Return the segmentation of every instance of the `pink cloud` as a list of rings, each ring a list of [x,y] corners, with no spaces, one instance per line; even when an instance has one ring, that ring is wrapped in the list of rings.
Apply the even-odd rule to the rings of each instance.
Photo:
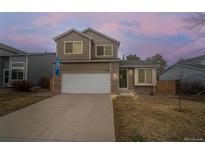
[[[122,26],[119,24],[115,22],[108,22],[104,23],[98,28],[103,31],[112,32],[117,30],[121,28]]]
[[[43,35],[39,34],[25,34],[11,33],[10,35],[6,35],[5,38],[11,41],[21,44],[37,45],[48,43],[50,39],[47,37]]]
[[[15,33],[22,30],[32,30],[33,28],[33,26],[19,26],[15,25],[11,27],[7,30],[11,33]]]
[[[201,40],[195,42],[187,43],[180,42],[174,41],[170,42],[162,39],[160,36],[184,34],[192,38],[196,38],[195,34],[185,28],[184,22],[181,15],[178,15],[174,13],[46,13],[40,15],[28,24],[23,25],[11,26],[9,33],[4,33],[7,35],[5,38],[16,42],[20,44],[24,44],[27,43],[28,45],[43,46],[42,44],[46,44],[51,45],[48,43],[52,42],[52,36],[55,36],[72,27],[75,28],[86,28],[89,26],[104,33],[113,37],[117,39],[121,42],[119,55],[133,53],[137,54],[142,57],[152,56],[156,53],[160,53],[172,61],[177,60],[177,59],[186,55],[194,54],[193,51],[203,47],[205,42]],[[128,36],[129,33],[137,36],[136,38]],[[44,28],[50,28],[49,31],[44,32]],[[144,38],[142,40],[138,39],[138,35],[140,37]],[[156,37],[154,41],[149,38]]]
[[[37,18],[33,23],[34,26],[43,26],[56,27],[59,23],[68,19],[69,17],[69,13],[48,13],[45,15],[43,15]]]
[[[166,35],[173,35],[177,34],[182,30],[184,25],[183,24],[182,19],[178,18],[180,17],[170,15],[170,16],[161,15],[153,14],[147,14],[143,15],[139,15],[137,18],[137,19],[140,24],[139,32],[142,34],[147,35],[163,34]]]
[[[176,49],[176,52],[171,53],[171,55],[169,56],[177,58],[178,57],[183,55],[186,56],[192,54],[193,56],[198,55],[199,51],[201,53],[203,52],[205,48],[204,44],[205,38],[202,38],[202,39],[195,41],[189,43],[184,46],[182,46]]]
[[[92,14],[91,13],[90,18],[92,18],[92,24],[94,24],[96,29],[101,31],[112,36],[117,39],[121,42],[119,55],[123,56],[123,53],[128,52],[129,48],[131,45],[129,44],[136,44],[133,47],[132,51],[136,48],[141,50],[142,51],[150,51],[146,55],[152,54],[160,52],[165,52],[170,49],[176,48],[176,46],[172,46],[168,47],[170,45],[163,46],[163,44],[159,42],[155,42],[154,44],[150,44],[150,42],[140,42],[140,40],[135,39],[131,38],[127,35],[123,34],[123,30],[131,33],[134,35],[151,37],[159,35],[176,35],[182,33],[186,33],[192,37],[191,32],[188,32],[185,30],[183,21],[180,17],[173,14],[169,14],[169,15],[166,14],[150,13],[96,13],[96,14]],[[123,22],[131,23],[131,25],[122,24],[124,23]],[[81,14],[78,14],[78,19],[80,19]],[[185,44],[181,44],[182,46]],[[135,52],[139,52],[141,51],[137,51]],[[137,47],[135,46],[138,45]]]
[[[172,62],[177,60],[181,57],[192,54],[193,56],[193,51],[204,47],[204,41],[197,42],[180,43],[176,42],[169,43],[169,42],[165,44],[159,41],[152,42],[146,41],[142,41],[135,39],[130,38],[122,33],[122,30],[125,30],[129,32],[140,36],[143,35],[150,37],[164,35],[177,35],[182,33],[187,35],[194,39],[196,37],[194,33],[187,29],[181,16],[178,16],[174,14],[169,14],[147,13],[121,13],[117,14],[113,13],[108,15],[106,14],[97,14],[91,18],[96,22],[96,28],[102,31],[112,35],[121,41],[120,54],[121,58],[124,53],[133,53],[137,54],[142,57],[146,58],[147,56],[151,56],[157,53],[159,53],[163,55]],[[124,24],[120,21],[126,21],[134,24],[128,25]]]
[[[169,14],[171,15],[162,15],[158,13],[108,13],[97,13],[94,15],[90,14],[90,16],[98,28],[109,32],[114,31],[118,31],[123,28],[131,32],[132,32],[145,35],[153,35],[157,34],[172,35],[177,34],[181,31],[184,30],[184,24],[182,19],[175,15]],[[127,26],[122,24],[121,21],[125,21],[135,23],[139,23],[140,27],[137,28],[137,24],[136,26]]]

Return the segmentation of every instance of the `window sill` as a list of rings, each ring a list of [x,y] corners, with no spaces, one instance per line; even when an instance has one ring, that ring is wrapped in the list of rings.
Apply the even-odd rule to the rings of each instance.
[[[151,86],[156,86],[156,84],[152,83],[150,84],[136,84],[133,86],[143,86],[145,87],[148,86],[146,87]]]
[[[110,55],[112,56],[94,56],[97,58],[112,58],[114,56]]]
[[[80,55],[84,53],[82,53],[63,53],[66,55]]]
[[[16,81],[23,81],[25,79],[10,79],[11,82]]]

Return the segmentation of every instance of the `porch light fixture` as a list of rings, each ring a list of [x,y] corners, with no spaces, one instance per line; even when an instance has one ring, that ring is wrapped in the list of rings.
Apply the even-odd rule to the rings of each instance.
[[[133,74],[133,70],[131,68],[129,71],[130,76],[131,75]]]
[[[113,79],[116,80],[117,78],[117,73],[113,73]]]

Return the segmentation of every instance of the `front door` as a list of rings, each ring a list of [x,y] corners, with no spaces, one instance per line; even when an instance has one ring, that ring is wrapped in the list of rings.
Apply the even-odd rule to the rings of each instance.
[[[127,69],[120,69],[119,72],[119,88],[128,88],[127,85]]]
[[[9,70],[8,69],[4,69],[3,76],[3,84],[8,84],[9,80]]]

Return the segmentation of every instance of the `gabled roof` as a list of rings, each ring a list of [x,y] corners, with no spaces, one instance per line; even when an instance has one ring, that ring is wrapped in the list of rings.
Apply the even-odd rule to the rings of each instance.
[[[91,37],[73,28],[59,35],[54,38],[55,41],[64,36],[72,32],[75,32],[81,35],[90,39],[93,39]]]
[[[20,50],[15,48],[2,43],[0,43],[0,48],[5,50],[11,52],[11,54],[25,54],[26,52]]]
[[[196,62],[196,61],[205,60],[205,55],[201,55],[201,56],[194,57],[182,60],[183,61],[178,62],[178,64],[190,64]]]
[[[95,30],[96,29],[93,29],[89,27],[87,28],[86,29],[82,31],[84,33],[88,31],[91,31],[100,35],[104,37],[117,43],[117,44],[121,44],[119,43],[121,42],[105,34]]]
[[[197,63],[197,61],[204,60],[205,60],[205,55],[201,55],[201,56],[194,57],[186,59],[180,61],[175,64],[174,64],[165,70],[165,71],[160,74],[162,74],[166,72],[175,66],[187,67],[193,69],[199,69],[197,70],[201,69],[205,70],[205,65],[203,65],[199,63]]]
[[[179,66],[184,66],[189,67],[195,69],[204,69],[205,71],[205,65],[197,64],[175,64]]]
[[[121,60],[119,66],[122,67],[158,67],[158,66],[150,62],[147,62],[143,60]]]
[[[198,69],[205,69],[205,65],[203,65],[202,66],[201,61],[205,61],[205,55],[201,55],[201,56],[194,57],[183,60],[177,63],[176,65],[178,65],[190,67]]]
[[[1,56],[7,57],[8,56],[31,56],[44,55],[56,55],[56,53],[54,52],[45,52],[47,53],[43,52],[44,53],[38,52],[34,52],[32,53],[28,53],[14,54],[8,54],[0,55]]]
[[[183,64],[178,63],[174,64],[169,67],[160,74],[161,75],[165,73],[171,69],[172,68],[176,66],[189,68],[199,70],[205,70],[205,66],[201,65],[197,65]]]

